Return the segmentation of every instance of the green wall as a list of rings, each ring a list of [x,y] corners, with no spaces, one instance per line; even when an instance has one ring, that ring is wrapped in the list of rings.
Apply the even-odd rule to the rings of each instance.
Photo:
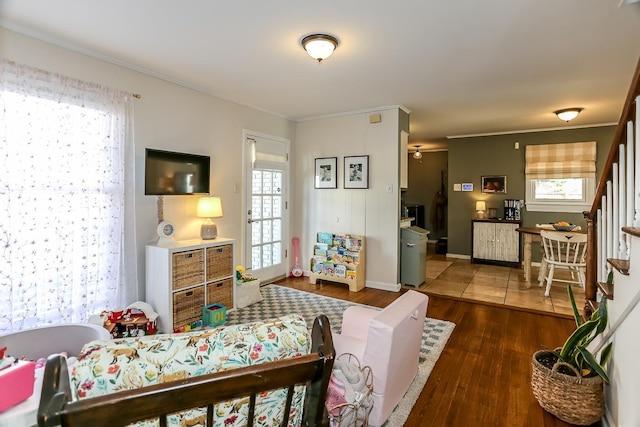
[[[598,180],[606,160],[616,126],[588,128],[463,138],[450,140],[448,155],[449,170],[448,185],[448,254],[471,255],[471,220],[475,214],[474,208],[476,200],[486,200],[487,208],[497,208],[498,217],[502,217],[504,213],[502,208],[504,199],[525,199],[525,149],[527,145],[597,141],[597,176]],[[553,212],[527,212],[525,208],[522,212],[523,226],[534,226],[538,223],[546,223],[564,220],[580,225],[584,228],[586,224],[581,213],[574,214]],[[481,193],[481,177],[488,175],[507,175],[507,193],[498,195]],[[457,183],[473,183],[474,188],[472,192],[453,192],[453,185]],[[514,142],[519,142],[520,149],[514,149]],[[534,259],[538,251],[534,249]]]
[[[447,151],[440,151],[438,152],[425,152],[420,160],[413,159],[411,152],[408,156],[408,189],[402,192],[402,202],[408,204],[417,204],[425,206],[425,228],[430,231],[428,238],[430,240],[436,240],[441,237],[447,236],[447,210],[445,206],[444,228],[440,229],[436,228],[432,221],[431,211],[434,197],[441,188],[441,171],[444,172],[445,191],[446,190],[448,162],[448,155]]]

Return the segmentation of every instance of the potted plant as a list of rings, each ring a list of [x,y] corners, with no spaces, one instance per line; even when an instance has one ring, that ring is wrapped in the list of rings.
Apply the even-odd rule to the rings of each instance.
[[[587,347],[605,330],[608,319],[606,298],[602,298],[597,309],[588,320],[584,321],[576,306],[572,289],[568,285],[568,291],[577,328],[566,341],[562,348],[538,351],[533,355],[532,368],[532,387],[535,397],[544,409],[566,422],[579,425],[589,425],[599,420],[604,414],[604,404],[603,383],[610,383],[605,366],[611,354],[611,342],[602,349],[599,360]]]

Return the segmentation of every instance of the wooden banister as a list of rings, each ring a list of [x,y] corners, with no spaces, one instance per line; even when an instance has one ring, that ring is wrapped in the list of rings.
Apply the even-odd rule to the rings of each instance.
[[[585,315],[590,316],[593,305],[597,297],[597,270],[598,266],[597,213],[601,206],[603,196],[606,192],[607,184],[613,177],[613,166],[619,158],[619,145],[627,145],[627,135],[626,130],[628,121],[635,121],[636,107],[635,100],[640,94],[640,60],[639,58],[636,68],[614,136],[605,165],[602,172],[591,209],[583,213],[587,223],[587,231],[588,237],[585,298]],[[640,149],[640,141],[636,141],[636,149]]]

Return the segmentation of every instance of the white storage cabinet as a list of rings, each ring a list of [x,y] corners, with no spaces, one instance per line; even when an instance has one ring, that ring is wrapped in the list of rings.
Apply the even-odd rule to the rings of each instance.
[[[521,221],[501,220],[472,220],[472,263],[481,263],[511,266],[516,268],[520,266],[520,234],[515,230],[521,226]]]
[[[206,305],[216,303],[224,305],[228,310],[234,307],[234,298],[235,267],[234,258],[234,239],[218,238],[214,240],[203,240],[197,239],[171,242],[161,245],[151,244],[146,246],[146,301],[159,313],[158,324],[159,331],[163,333],[180,332],[187,330],[202,319],[202,308]]]

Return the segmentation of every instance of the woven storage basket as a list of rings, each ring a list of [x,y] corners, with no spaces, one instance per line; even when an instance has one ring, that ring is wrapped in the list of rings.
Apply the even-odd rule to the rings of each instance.
[[[232,275],[234,270],[233,265],[233,258],[232,245],[222,245],[217,247],[207,248],[206,258],[207,274],[207,282],[215,279]]]
[[[206,284],[206,300],[208,304],[218,303],[224,305],[229,309],[233,307],[233,280],[230,278],[215,282]]]
[[[537,356],[551,352],[545,349],[534,353],[532,360],[532,385],[533,393],[542,408],[565,422],[577,425],[590,425],[601,419],[604,414],[603,380],[600,376],[590,377],[571,376],[556,371],[561,365],[577,371],[572,366],[562,362],[557,362],[551,370],[537,360]]]
[[[205,304],[205,291],[204,286],[199,286],[194,288],[182,291],[175,292],[173,295],[173,328],[176,330],[185,326],[196,322],[202,319],[202,308]]]
[[[205,282],[204,281],[204,253],[203,249],[197,249],[197,250],[178,252],[173,254],[172,261],[172,267],[173,277],[172,286],[174,290],[183,288]]]

